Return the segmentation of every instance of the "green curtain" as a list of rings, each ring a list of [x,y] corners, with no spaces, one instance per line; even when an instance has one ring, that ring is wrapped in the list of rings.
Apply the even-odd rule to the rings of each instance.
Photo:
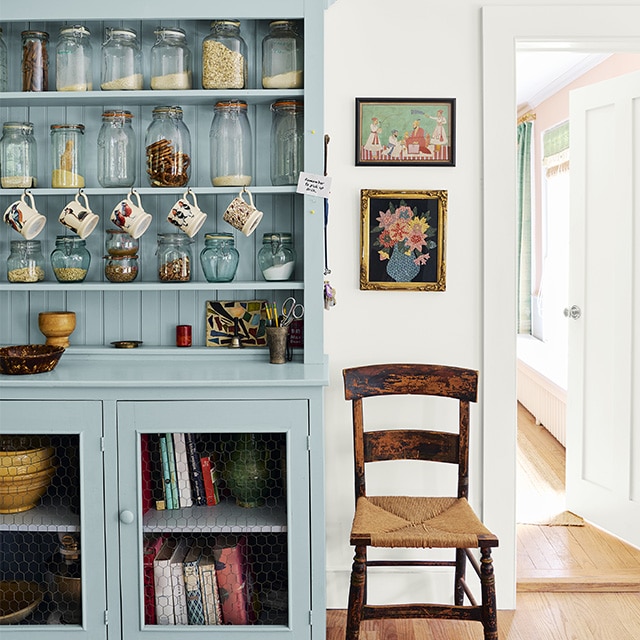
[[[517,129],[517,332],[531,334],[531,200],[532,190],[531,181],[531,151],[533,122],[529,121],[518,124]]]

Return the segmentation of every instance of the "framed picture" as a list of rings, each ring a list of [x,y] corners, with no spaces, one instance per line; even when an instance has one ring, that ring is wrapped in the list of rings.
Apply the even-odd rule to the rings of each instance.
[[[242,346],[266,346],[266,300],[247,300],[241,301],[232,300],[228,301],[206,301],[206,347],[228,347],[235,337]]]
[[[448,191],[396,191],[361,189],[361,253],[360,290],[399,290],[444,291],[446,286],[445,239]]]
[[[356,98],[356,166],[455,166],[455,99],[430,99]]]

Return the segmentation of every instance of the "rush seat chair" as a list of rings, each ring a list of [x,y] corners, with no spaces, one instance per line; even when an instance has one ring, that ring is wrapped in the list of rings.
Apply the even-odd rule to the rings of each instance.
[[[343,369],[345,397],[352,405],[356,508],[349,543],[356,548],[351,575],[345,640],[358,640],[361,620],[392,618],[446,618],[481,622],[485,640],[498,640],[495,586],[491,549],[498,546],[498,538],[485,527],[468,503],[469,413],[470,403],[477,401],[478,372],[470,369],[427,364],[379,364]],[[373,605],[367,603],[367,567],[391,567],[395,566],[454,567],[453,603],[440,604],[428,603]],[[366,493],[365,466],[391,460],[411,460],[434,461],[457,466],[457,492],[450,497],[374,496]],[[363,399],[377,396],[408,395],[448,397],[458,402],[459,419],[455,432],[407,428],[401,424],[367,431],[364,425]],[[451,559],[367,560],[367,547],[452,549]],[[466,581],[466,560],[480,577],[481,603],[477,602]],[[416,494],[413,480],[411,494]]]

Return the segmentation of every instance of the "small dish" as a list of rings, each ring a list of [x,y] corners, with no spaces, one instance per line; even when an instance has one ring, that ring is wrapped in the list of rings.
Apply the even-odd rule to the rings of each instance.
[[[116,341],[110,342],[114,347],[120,349],[124,349],[137,348],[144,341],[132,340],[124,340],[122,341]]]

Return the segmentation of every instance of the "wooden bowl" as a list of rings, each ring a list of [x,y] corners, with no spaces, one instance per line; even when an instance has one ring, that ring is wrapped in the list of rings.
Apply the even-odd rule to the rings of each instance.
[[[18,375],[33,374],[48,372],[54,369],[57,364],[60,357],[65,350],[63,346],[43,345],[20,345],[0,348],[0,374]]]
[[[43,598],[44,594],[43,588],[37,582],[19,581],[0,581],[0,624],[5,625],[12,624],[16,624],[28,616],[39,605]]]
[[[65,347],[69,347],[69,337],[74,330],[76,325],[76,316],[75,312],[59,311],[61,312],[43,312],[39,313],[38,322],[40,330],[47,339],[45,344]]]

